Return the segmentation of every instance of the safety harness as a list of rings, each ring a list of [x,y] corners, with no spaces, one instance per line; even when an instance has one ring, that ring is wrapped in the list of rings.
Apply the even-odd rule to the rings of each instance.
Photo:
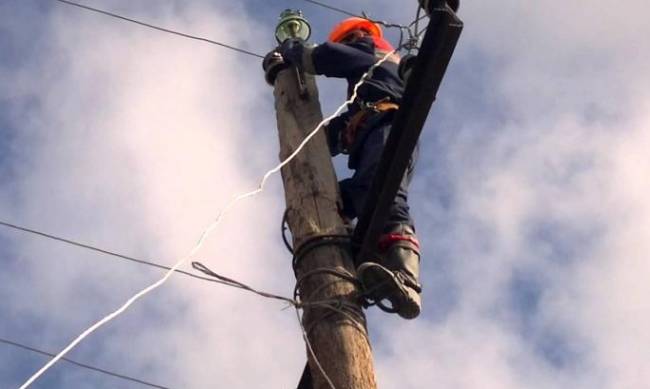
[[[391,99],[387,97],[376,102],[364,103],[360,103],[361,109],[352,116],[342,134],[341,140],[343,151],[349,151],[355,141],[360,128],[364,125],[367,120],[374,115],[391,111],[396,111],[400,106],[396,103],[389,100]]]

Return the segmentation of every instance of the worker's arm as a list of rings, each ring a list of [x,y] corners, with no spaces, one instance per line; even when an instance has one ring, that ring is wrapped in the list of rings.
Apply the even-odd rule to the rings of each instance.
[[[374,47],[370,41],[366,42],[359,42],[351,45],[329,42],[313,47],[304,47],[302,59],[305,71],[329,77],[346,78],[358,78],[372,66],[376,60],[374,54]]]
[[[298,40],[288,40],[278,47],[277,50],[287,63],[299,65],[306,73],[324,75],[328,77],[333,77],[353,79],[359,78],[371,66],[375,63],[376,59],[374,55],[374,45],[371,39],[364,39],[352,44],[346,44],[326,42],[317,46],[307,45],[303,42]]]

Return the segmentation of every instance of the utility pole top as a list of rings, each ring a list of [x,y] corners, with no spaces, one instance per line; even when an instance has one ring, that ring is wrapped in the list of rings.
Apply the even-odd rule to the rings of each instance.
[[[278,43],[280,44],[287,40],[287,39],[296,38],[306,41],[311,35],[311,27],[308,21],[303,16],[302,11],[287,9],[281,13],[278,24],[276,28],[275,36]]]

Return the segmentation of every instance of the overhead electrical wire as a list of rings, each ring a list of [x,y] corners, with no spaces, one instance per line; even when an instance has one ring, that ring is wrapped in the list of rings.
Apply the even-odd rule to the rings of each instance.
[[[209,39],[161,27],[110,12],[71,1],[67,0],[55,0],[56,1],[68,5],[77,7],[119,19],[164,32],[187,38],[205,42],[245,54],[260,58],[265,58],[262,55],[224,43]]]
[[[33,229],[28,228],[0,220],[0,226],[2,226],[31,234],[85,249],[110,256],[148,266],[164,270],[171,270],[171,267],[170,267],[146,260],[140,259],[130,256],[125,255],[80,242],[73,240],[57,236]],[[185,271],[176,269],[175,272],[197,279],[222,284],[229,285],[229,283],[223,282],[209,277],[205,277]]]
[[[324,8],[325,8],[353,17],[364,17],[361,15],[355,14],[351,12],[323,3],[318,1],[312,0],[301,0]]]
[[[149,28],[187,38],[205,42],[216,45],[241,53],[260,58],[264,58],[264,56],[238,47],[220,42],[214,40],[169,29],[144,22],[128,17],[68,0],[54,0],[60,3],[80,8],[108,16],[140,25]],[[370,19],[364,14],[360,15],[324,3],[319,1],[311,0],[302,0],[302,1],[341,13],[350,16],[363,18],[388,27],[392,27],[399,26],[388,22]]]
[[[83,363],[67,358],[62,358],[62,360],[74,365],[90,370],[94,371],[114,377],[151,387],[161,389],[171,389],[168,387],[156,384],[122,374],[113,372],[108,370],[96,367]],[[18,342],[3,338],[0,338],[0,342],[15,347],[35,353],[51,357],[55,357],[55,354],[34,348]]]

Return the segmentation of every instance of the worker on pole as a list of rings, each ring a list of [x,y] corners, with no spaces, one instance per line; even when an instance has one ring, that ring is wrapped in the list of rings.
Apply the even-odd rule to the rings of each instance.
[[[326,43],[315,46],[306,45],[300,40],[287,40],[265,58],[265,69],[268,73],[271,68],[268,64],[280,60],[307,73],[348,79],[348,98],[352,95],[354,87],[365,73],[378,61],[387,56],[386,60],[373,69],[372,73],[359,88],[357,97],[348,107],[347,111],[329,122],[325,128],[332,157],[341,153],[348,155],[348,167],[354,170],[353,176],[339,183],[343,203],[340,212],[343,218],[350,221],[360,216],[390,130],[393,116],[399,107],[404,90],[404,82],[398,74],[399,56],[391,45],[383,36],[383,31],[378,24],[363,18],[353,17],[344,20],[333,28]],[[390,300],[391,308],[385,310],[398,313],[402,318],[411,319],[417,317],[421,309],[421,286],[419,280],[420,248],[408,203],[408,189],[416,158],[417,150],[412,156],[406,173],[402,179],[399,190],[390,208],[389,217],[380,240],[376,258],[358,265],[357,275],[363,285],[366,296],[381,307],[387,307],[381,301]]]

